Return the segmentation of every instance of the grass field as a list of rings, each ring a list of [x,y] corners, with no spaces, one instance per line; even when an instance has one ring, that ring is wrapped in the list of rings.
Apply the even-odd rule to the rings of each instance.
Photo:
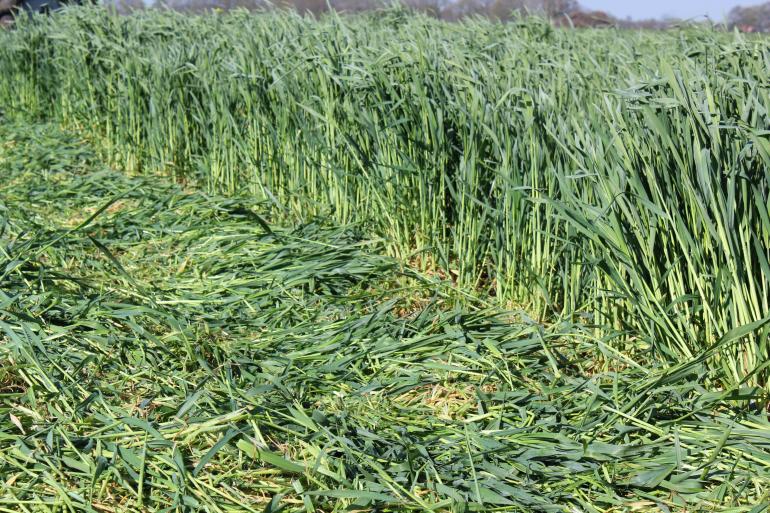
[[[312,20],[285,13],[191,17],[159,12],[116,18],[98,9],[78,9],[0,33],[0,511],[393,511],[727,511],[761,513],[770,505],[770,449],[768,335],[770,301],[770,153],[768,108],[770,48],[766,40],[691,28],[661,33],[555,30],[542,21],[445,23],[395,10],[376,15]]]

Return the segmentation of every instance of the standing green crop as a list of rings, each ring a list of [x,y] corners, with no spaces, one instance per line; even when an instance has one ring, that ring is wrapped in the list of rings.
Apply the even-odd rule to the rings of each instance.
[[[660,358],[670,361],[693,357],[722,344],[711,360],[714,382],[767,384],[768,331],[763,322],[770,311],[770,156],[767,73],[770,51],[767,40],[697,29],[655,33],[608,30],[565,31],[536,20],[499,24],[478,20],[449,24],[397,11],[347,18],[330,15],[318,21],[286,13],[249,14],[244,12],[201,17],[155,12],[120,18],[98,10],[74,11],[0,35],[0,97],[6,110],[44,113],[99,140],[112,164],[132,172],[160,172],[232,193],[246,190],[287,210],[304,213],[332,212],[339,221],[366,221],[387,238],[392,254],[447,272],[461,285],[495,295],[502,303],[522,305],[541,318],[572,318],[627,340],[641,340]]]

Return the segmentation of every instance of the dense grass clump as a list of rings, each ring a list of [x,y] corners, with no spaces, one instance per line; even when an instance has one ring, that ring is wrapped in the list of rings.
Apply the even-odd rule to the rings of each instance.
[[[568,318],[624,334],[625,341],[641,341],[670,362],[696,357],[722,343],[709,359],[715,384],[740,383],[767,385],[768,330],[764,325],[770,306],[770,143],[767,138],[770,48],[766,39],[702,30],[676,30],[664,33],[557,30],[537,19],[501,25],[481,20],[449,24],[398,10],[349,18],[330,16],[316,20],[285,13],[248,14],[244,12],[198,17],[158,11],[120,18],[99,10],[74,10],[0,35],[0,100],[6,110],[40,113],[97,139],[110,163],[134,172],[161,172],[230,193],[247,191],[285,211],[332,214],[338,222],[369,222],[387,241],[390,252],[423,268],[441,267],[462,286],[495,295],[503,304],[520,304],[541,318]]]

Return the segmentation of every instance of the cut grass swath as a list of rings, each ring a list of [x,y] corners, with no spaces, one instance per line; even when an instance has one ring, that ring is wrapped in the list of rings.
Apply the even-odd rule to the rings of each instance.
[[[0,279],[0,507],[10,511],[351,511],[620,511],[630,509],[753,511],[768,500],[770,441],[763,390],[745,385],[711,393],[706,357],[667,367],[630,345],[621,356],[611,338],[595,339],[592,327],[568,322],[541,325],[519,312],[480,306],[445,282],[423,276],[380,254],[384,243],[364,237],[359,227],[315,219],[297,219],[246,194],[227,197],[187,191],[155,177],[131,177],[104,168],[90,148],[50,125],[2,124],[0,158],[7,180],[0,187],[0,269],[14,268]],[[736,330],[722,341],[729,344],[746,334]],[[115,196],[121,200],[93,215]],[[253,221],[258,214],[270,228]]]

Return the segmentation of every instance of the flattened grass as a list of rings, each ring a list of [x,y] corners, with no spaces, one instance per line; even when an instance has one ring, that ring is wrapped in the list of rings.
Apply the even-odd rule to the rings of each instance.
[[[745,386],[712,393],[703,388],[711,372],[700,358],[663,368],[647,357],[645,345],[618,354],[611,339],[595,339],[591,325],[537,323],[523,314],[457,300],[452,284],[424,276],[383,255],[385,245],[358,226],[295,217],[253,198],[188,192],[159,178],[133,177],[107,169],[86,143],[49,125],[5,124],[1,128],[0,163],[7,179],[0,187],[0,508],[5,511],[574,511],[677,510],[749,511],[767,501],[770,478],[770,433],[762,390]]]

